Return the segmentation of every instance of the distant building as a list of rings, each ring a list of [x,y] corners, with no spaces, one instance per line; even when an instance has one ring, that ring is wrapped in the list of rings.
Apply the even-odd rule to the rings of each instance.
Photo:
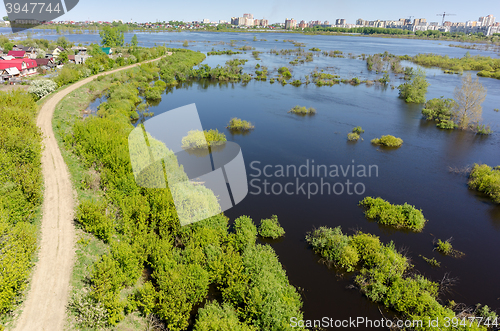
[[[364,26],[367,25],[367,21],[364,20],[360,18],[356,20],[356,25]]]
[[[253,19],[253,14],[246,13],[242,16],[245,18],[249,19]]]
[[[308,26],[306,22],[303,20],[299,23],[299,28],[300,28],[302,29],[307,27]]]
[[[262,18],[261,23],[260,25],[264,27],[270,26],[269,25],[269,21],[267,19],[263,19]]]
[[[288,17],[285,21],[285,29],[295,29],[297,26],[297,22],[296,20],[292,18],[293,19],[288,19]]]
[[[203,19],[203,23],[205,24],[209,24],[210,22],[210,20],[208,19]]]
[[[427,25],[426,19],[425,18],[422,18],[418,19],[414,19],[414,25],[417,26],[422,26]]]
[[[479,22],[481,26],[493,26],[495,22],[495,18],[493,15],[489,15],[484,17],[479,17],[478,24]]]
[[[336,19],[336,23],[335,25],[339,26],[344,25],[346,24],[346,20],[344,19]]]

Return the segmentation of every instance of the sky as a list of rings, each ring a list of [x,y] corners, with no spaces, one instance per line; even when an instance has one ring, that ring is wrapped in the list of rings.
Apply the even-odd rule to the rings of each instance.
[[[426,18],[428,22],[436,21],[441,22],[442,18],[435,15],[445,12],[456,14],[445,19],[455,22],[464,22],[468,20],[476,20],[481,16],[492,14],[500,21],[500,4],[495,0],[477,0],[472,3],[467,0],[421,0],[417,1],[383,0],[374,1],[360,0],[263,0],[242,1],[218,0],[213,1],[201,0],[182,1],[148,0],[144,1],[122,0],[79,0],[78,4],[73,10],[57,19],[80,21],[86,20],[105,21],[117,20],[143,22],[178,20],[189,21],[208,19],[212,21],[225,20],[229,21],[232,16],[241,16],[245,13],[251,13],[257,19],[266,18],[271,23],[284,22],[285,18],[291,18],[308,21],[317,20],[334,22],[338,18],[345,18],[348,23],[355,23],[356,19],[361,18],[367,20],[395,20],[412,16],[416,18]],[[0,17],[6,16],[6,8],[2,6],[0,10]]]

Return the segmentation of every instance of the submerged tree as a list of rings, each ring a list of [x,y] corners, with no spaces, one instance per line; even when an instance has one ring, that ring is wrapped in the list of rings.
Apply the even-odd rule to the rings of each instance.
[[[479,81],[477,77],[473,79],[470,73],[462,78],[462,85],[456,87],[454,94],[456,105],[453,110],[453,118],[460,129],[466,129],[470,127],[470,125],[476,124],[482,119],[482,108],[481,104],[484,102],[486,95],[486,89]]]
[[[425,96],[429,84],[426,79],[425,73],[422,69],[418,69],[412,72],[411,79],[407,82],[398,86],[400,98],[404,99],[408,103],[423,103],[426,101]]]
[[[101,45],[107,47],[120,47],[124,45],[124,33],[115,27],[104,27],[100,32],[101,41]]]
[[[134,48],[135,47],[138,45],[138,39],[136,34],[135,33],[131,40],[131,44]]]

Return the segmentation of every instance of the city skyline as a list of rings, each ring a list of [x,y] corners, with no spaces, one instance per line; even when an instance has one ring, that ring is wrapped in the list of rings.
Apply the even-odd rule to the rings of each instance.
[[[436,5],[435,1],[423,0],[417,3],[405,3],[404,8],[397,0],[388,0],[381,2],[376,2],[363,0],[356,2],[319,0],[311,2],[276,0],[272,2],[267,2],[263,0],[256,0],[251,3],[236,3],[225,0],[208,4],[199,0],[192,1],[189,6],[179,3],[167,3],[156,0],[147,2],[148,6],[141,7],[129,0],[119,2],[109,2],[103,3],[96,0],[83,0],[71,11],[57,19],[64,21],[70,20],[77,21],[108,21],[117,20],[141,22],[170,21],[168,20],[199,21],[206,19],[213,21],[230,21],[231,17],[242,15],[242,13],[251,13],[256,17],[267,19],[270,24],[283,22],[287,18],[293,18],[297,20],[312,21],[318,20],[334,22],[338,19],[345,19],[347,23],[354,24],[358,18],[365,20],[397,20],[401,18],[424,18],[429,22],[441,22],[442,18],[437,14],[445,12],[455,14],[444,20],[455,22],[475,21],[481,16],[492,14],[498,18],[498,14],[491,9],[491,1],[479,0],[471,9],[470,2],[445,0]],[[2,6],[0,12],[1,16],[6,16],[5,6]]]

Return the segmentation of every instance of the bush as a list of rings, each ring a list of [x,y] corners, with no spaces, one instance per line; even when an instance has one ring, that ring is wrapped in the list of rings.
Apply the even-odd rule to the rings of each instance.
[[[83,225],[84,229],[88,232],[93,233],[97,237],[105,241],[105,242],[109,242],[114,231],[114,226],[113,221],[110,217],[106,215],[106,204],[103,202],[99,202],[91,200],[85,200],[78,206],[77,213],[77,219],[79,223]]]
[[[478,191],[482,192],[486,194],[496,203],[500,203],[500,167],[492,168],[489,166],[484,164],[480,165],[475,163],[469,175],[468,185],[470,189],[474,189]]]
[[[48,79],[39,79],[31,82],[28,92],[33,94],[39,99],[40,99],[47,95],[51,93],[57,88],[57,84],[53,81]]]
[[[68,307],[77,317],[77,323],[84,327],[95,329],[104,329],[108,324],[108,320],[109,316],[107,311],[101,302],[96,302],[91,296],[80,293],[76,293],[72,298],[69,303]]]
[[[456,102],[452,99],[445,99],[442,97],[432,99],[426,102],[424,107],[422,110],[422,115],[428,120],[432,120],[436,122],[436,126],[443,129],[453,129],[458,126],[451,120],[452,115],[452,111],[456,106]]]
[[[276,215],[273,215],[271,218],[267,219],[262,219],[259,227],[258,232],[260,236],[269,238],[276,239],[283,236],[285,233],[284,229],[281,226]]]
[[[352,130],[352,133],[355,133],[360,134],[365,132],[362,128],[361,126],[356,126],[358,127],[354,127]]]
[[[208,303],[198,311],[198,315],[194,327],[193,331],[249,331],[256,330],[255,328],[240,322],[235,308],[228,303],[224,303],[221,305],[215,301]]]
[[[357,133],[348,133],[347,137],[349,141],[358,141],[360,137],[361,136]]]
[[[293,76],[292,75],[290,71],[289,68],[285,67],[281,67],[278,69],[278,73],[281,74],[284,79],[289,79]]]
[[[247,216],[241,216],[234,221],[234,223],[236,246],[239,250],[243,252],[249,247],[254,246],[257,234],[257,229],[253,222],[251,218]]]
[[[451,243],[450,240],[442,241],[440,240],[442,239],[438,239],[436,246],[436,250],[446,255],[450,255],[453,251],[453,248]]]
[[[427,91],[428,83],[425,76],[425,72],[420,69],[418,69],[412,76],[410,80],[398,86],[400,98],[404,99],[408,103],[425,103],[425,95]]]
[[[206,131],[190,130],[187,136],[182,138],[181,145],[182,143],[182,148],[187,149],[203,149],[212,146],[220,145],[227,141],[226,136],[222,133],[218,132],[218,130],[210,130]]]
[[[251,123],[247,121],[237,118],[232,118],[229,123],[227,127],[228,129],[236,131],[247,131],[249,130],[254,129],[254,125]]]
[[[302,115],[312,115],[316,113],[316,111],[315,109],[311,107],[307,108],[303,106],[296,105],[291,109],[287,112]]]
[[[382,224],[392,226],[396,228],[404,228],[419,232],[421,232],[427,221],[424,217],[422,211],[417,209],[413,206],[406,203],[403,205],[393,205],[383,199],[379,198],[365,197],[359,204],[367,209],[364,214],[368,218],[373,219]]]
[[[380,137],[382,138],[376,138],[372,140],[371,141],[372,144],[377,145],[381,145],[389,147],[399,147],[403,144],[403,140],[401,138],[397,138],[391,135],[384,135]]]

